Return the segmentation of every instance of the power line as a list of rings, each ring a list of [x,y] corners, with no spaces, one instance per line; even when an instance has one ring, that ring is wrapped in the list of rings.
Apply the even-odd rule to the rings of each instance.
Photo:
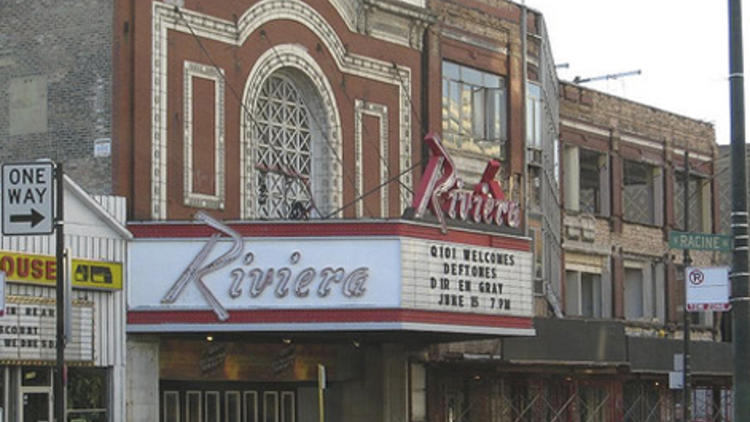
[[[376,192],[384,186],[392,182],[417,167],[422,165],[426,161],[421,161],[414,164],[410,167],[402,171],[379,185],[368,191],[336,210],[326,216],[323,217],[323,219],[327,219],[332,216],[351,206],[356,203],[356,202],[373,193]]]
[[[386,168],[388,177],[392,174],[390,166],[388,162],[387,157],[383,157],[378,148],[373,142],[370,142],[370,135],[366,127],[363,123],[361,126],[363,131],[366,136],[365,139],[367,142],[377,154],[381,162]],[[341,84],[342,91],[350,102],[354,103],[353,99],[348,93],[345,81],[345,74],[342,73]],[[399,179],[397,179],[398,184],[404,189],[411,191],[411,189]],[[385,140],[388,142],[388,139]]]

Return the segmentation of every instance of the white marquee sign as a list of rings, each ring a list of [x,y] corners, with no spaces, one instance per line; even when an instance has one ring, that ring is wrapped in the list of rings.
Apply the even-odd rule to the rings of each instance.
[[[52,361],[56,359],[56,304],[34,304],[9,302],[6,306],[5,313],[0,319],[0,360],[48,360]],[[72,337],[66,346],[65,352],[66,360],[73,361],[93,361],[93,306],[82,306],[74,305],[72,309]]]
[[[532,317],[531,252],[474,246],[448,242],[439,242],[407,237],[243,238],[218,222],[207,220],[208,224],[230,235],[231,240],[220,239],[217,234],[207,239],[159,239],[137,240],[130,244],[130,268],[131,284],[129,305],[132,311],[184,311],[212,310],[220,321],[228,320],[233,310],[376,309],[402,309],[504,316]]]
[[[476,313],[495,315],[532,316],[531,252],[481,247],[445,242],[433,242],[416,239],[403,239],[402,244],[402,255],[403,289],[402,306],[407,308]]]

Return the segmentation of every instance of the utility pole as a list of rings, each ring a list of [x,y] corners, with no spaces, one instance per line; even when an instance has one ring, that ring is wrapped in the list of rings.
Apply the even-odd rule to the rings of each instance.
[[[691,402],[691,395],[692,391],[691,387],[690,360],[690,337],[691,326],[690,313],[687,306],[687,279],[688,281],[687,268],[693,263],[690,254],[690,249],[683,249],[683,286],[685,293],[684,295],[683,324],[684,333],[683,338],[683,421],[690,421],[692,413]],[[689,159],[689,153],[686,146],[684,156],[684,215],[684,228],[685,232],[689,232],[689,174],[690,170]]]
[[[54,413],[56,422],[62,422],[66,421],[65,412],[65,389],[66,379],[64,357],[65,342],[64,337],[64,326],[65,304],[65,269],[63,253],[64,249],[64,223],[63,200],[64,186],[63,167],[62,163],[57,163],[55,167],[56,199],[55,231],[56,241],[56,354],[56,361],[54,383]]]
[[[733,241],[732,266],[730,276],[731,286],[733,363],[734,421],[750,421],[750,304],[748,268],[748,225],[745,147],[744,96],[744,83],[741,0],[728,0],[729,24],[729,63],[731,134],[732,202],[731,222]]]

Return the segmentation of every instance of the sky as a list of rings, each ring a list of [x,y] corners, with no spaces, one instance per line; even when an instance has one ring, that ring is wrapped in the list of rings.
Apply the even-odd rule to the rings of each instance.
[[[641,69],[641,75],[623,77],[618,79],[586,83],[582,85],[682,115],[715,124],[717,144],[730,144],[730,126],[728,64],[728,7],[725,0],[527,0],[526,5],[543,13],[548,29],[555,64],[569,63],[569,68],[558,68],[558,77],[571,82],[576,77],[592,77]],[[750,39],[746,35],[743,39],[745,70],[750,60]],[[745,34],[750,32],[750,11],[744,9],[743,30]],[[746,89],[745,99],[746,109],[750,109]],[[745,123],[750,125],[750,112]]]

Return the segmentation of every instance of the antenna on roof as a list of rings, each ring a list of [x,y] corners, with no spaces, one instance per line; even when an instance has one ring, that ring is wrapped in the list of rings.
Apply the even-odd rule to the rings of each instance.
[[[638,70],[609,74],[599,76],[583,78],[576,76],[572,82],[576,84],[580,84],[600,80],[618,79],[624,77],[638,75],[642,74],[639,68]]]

